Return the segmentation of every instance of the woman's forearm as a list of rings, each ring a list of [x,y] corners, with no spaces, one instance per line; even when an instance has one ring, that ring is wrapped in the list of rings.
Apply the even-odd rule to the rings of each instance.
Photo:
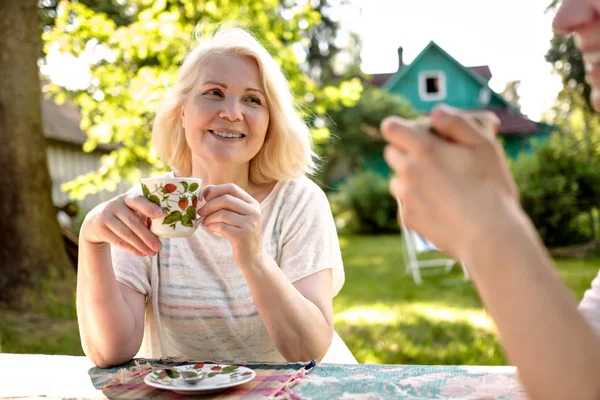
[[[144,327],[136,327],[136,319],[124,298],[114,274],[111,259],[109,244],[95,245],[81,239],[80,244],[77,290],[77,310],[79,327],[82,344],[84,351],[93,362],[102,367],[106,367],[119,364],[130,360],[138,350],[141,342],[138,331]]]
[[[330,346],[333,334],[333,326],[327,320],[319,308],[312,302],[303,296],[286,277],[276,263],[268,254],[264,253],[259,264],[252,268],[243,269],[251,293],[259,313],[276,348],[285,359],[292,362],[300,361],[319,360],[324,356]]]
[[[560,279],[551,260],[530,221],[518,206],[508,205],[510,218],[505,218],[470,244],[471,248],[462,253],[463,260],[470,269],[483,301],[496,324],[510,361],[518,367],[519,375],[530,395],[535,399],[600,399],[600,340],[576,309],[575,299]]]

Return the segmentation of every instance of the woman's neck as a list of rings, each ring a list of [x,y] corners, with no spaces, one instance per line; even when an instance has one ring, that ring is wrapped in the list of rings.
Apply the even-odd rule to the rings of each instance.
[[[199,178],[203,180],[202,186],[213,185],[217,185],[229,183],[233,183],[248,192],[251,188],[251,184],[249,178],[249,164],[242,165],[226,164],[193,162],[191,177]]]

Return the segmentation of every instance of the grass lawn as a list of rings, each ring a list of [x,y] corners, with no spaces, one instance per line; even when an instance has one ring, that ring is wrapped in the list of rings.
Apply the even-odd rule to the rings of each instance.
[[[41,291],[34,293],[27,293],[24,297],[24,303],[20,310],[11,310],[0,308],[0,352],[9,353],[30,353],[53,354],[83,355],[80,342],[75,309],[75,297],[76,277],[72,270],[60,275],[56,274],[46,283],[42,284]]]
[[[411,276],[406,275],[402,254],[402,240],[398,235],[365,237],[344,237],[340,238],[346,273],[346,283],[339,295],[334,299],[336,329],[361,363],[501,365],[506,363],[491,321],[483,309],[482,304],[472,283],[463,281],[461,268],[457,265],[450,274],[423,275],[424,283],[419,286],[414,284]],[[600,258],[584,260],[556,260],[561,275],[579,300],[600,268]]]
[[[341,237],[340,241],[346,269],[346,284],[334,301],[337,330],[361,363],[449,364],[504,365],[505,360],[495,335],[492,323],[483,310],[477,294],[471,282],[463,282],[461,269],[457,267],[449,274],[424,275],[424,284],[416,287],[411,277],[404,274],[404,264],[402,260],[402,242],[399,236]],[[42,301],[31,301],[26,312],[0,309],[0,352],[60,354],[82,355],[75,314],[74,276],[54,280],[47,288]],[[585,260],[557,260],[560,273],[579,299],[600,268],[600,258]]]

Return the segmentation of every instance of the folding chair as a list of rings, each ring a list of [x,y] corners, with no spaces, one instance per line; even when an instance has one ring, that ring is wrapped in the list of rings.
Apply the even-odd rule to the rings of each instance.
[[[427,240],[415,232],[410,230],[405,226],[403,221],[400,221],[403,236],[405,243],[403,254],[406,267],[406,275],[411,274],[415,283],[419,286],[422,282],[421,271],[422,268],[443,267],[446,273],[450,272],[457,263],[461,264],[465,280],[469,280],[469,274],[466,266],[462,263],[450,258],[440,258],[423,260],[418,258],[420,254],[439,252],[440,250]],[[399,208],[401,206],[400,200],[398,201]]]

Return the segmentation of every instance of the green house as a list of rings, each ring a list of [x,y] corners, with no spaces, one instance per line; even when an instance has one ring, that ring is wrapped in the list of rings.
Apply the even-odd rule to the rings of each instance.
[[[488,66],[466,67],[461,64],[435,43],[432,40],[410,64],[404,65],[402,57],[403,51],[402,47],[398,48],[399,68],[396,73],[372,75],[370,83],[391,93],[401,95],[411,103],[416,110],[427,115],[436,104],[443,103],[465,110],[488,110],[494,112],[500,119],[499,135],[508,156],[514,159],[523,152],[527,153],[531,151],[535,142],[544,142],[552,132],[552,126],[530,120],[501,95],[490,89],[488,83],[492,75]],[[380,164],[377,160],[366,160],[367,164],[371,163]],[[381,169],[379,165],[371,165],[377,170]]]

